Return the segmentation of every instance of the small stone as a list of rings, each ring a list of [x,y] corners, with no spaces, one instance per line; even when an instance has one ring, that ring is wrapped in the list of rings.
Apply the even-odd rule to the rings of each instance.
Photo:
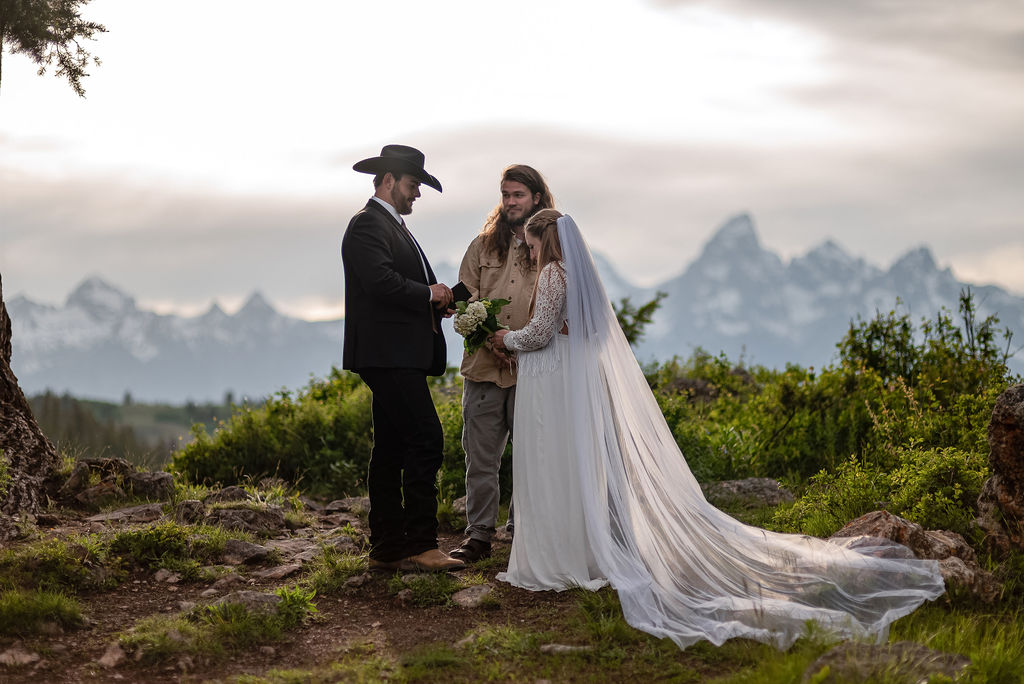
[[[50,528],[58,526],[61,521],[59,516],[53,514],[41,513],[36,516],[37,526]]]
[[[15,645],[0,654],[0,664],[5,665],[24,666],[40,660],[40,656],[36,653],[23,650],[19,645]]]
[[[493,592],[493,587],[485,584],[468,587],[457,592],[452,597],[452,601],[457,605],[464,608],[478,608]]]
[[[177,668],[183,672],[187,672],[193,669],[194,665],[193,661],[191,657],[186,655],[182,657],[177,661]]]
[[[188,612],[194,609],[197,604],[193,601],[183,600],[178,603],[178,609],[182,612]]]
[[[251,499],[250,494],[242,487],[236,485],[232,485],[213,492],[204,497],[203,502],[208,504],[215,503],[243,501],[247,501]]]
[[[396,597],[397,602],[402,606],[408,606],[412,601],[413,597],[413,593],[411,589],[406,588],[399,591]]]
[[[155,572],[153,579],[157,582],[161,582],[171,584],[175,584],[181,581],[181,575],[172,571],[163,568],[161,568]]]
[[[553,655],[558,655],[581,652],[585,652],[593,650],[593,646],[560,644],[555,643],[542,645],[539,649],[541,653]]]
[[[270,568],[265,570],[255,571],[251,573],[252,576],[263,579],[271,579],[273,580],[282,579],[291,575],[303,568],[301,562],[295,562]]]
[[[267,645],[265,645],[260,648],[260,653],[267,656],[271,656],[275,655],[276,651],[274,647]]]
[[[367,572],[362,574],[353,576],[347,579],[344,585],[345,587],[356,588],[361,587],[367,583],[371,578]]]
[[[161,504],[157,503],[133,506],[120,509],[106,513],[97,514],[85,519],[89,522],[120,522],[143,523],[155,521],[163,517],[163,512]]]
[[[230,539],[225,542],[224,550],[222,554],[222,560],[226,563],[234,565],[241,564],[255,564],[263,561],[270,555],[270,549],[264,546],[236,539]]]
[[[476,641],[476,635],[471,633],[453,644],[455,648],[463,648],[470,645]]]
[[[103,667],[110,668],[116,667],[126,660],[126,655],[119,642],[115,641],[108,646],[103,655],[97,662]]]
[[[250,612],[256,614],[273,614],[277,612],[277,607],[281,600],[279,596],[275,594],[263,593],[252,591],[243,590],[231,593],[215,602],[213,605],[235,604],[240,605]]]

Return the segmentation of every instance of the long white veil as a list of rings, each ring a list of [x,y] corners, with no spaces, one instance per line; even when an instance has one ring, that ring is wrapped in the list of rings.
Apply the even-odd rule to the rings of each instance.
[[[619,595],[626,621],[638,629],[673,640],[682,648],[704,638],[717,645],[732,637],[747,637],[785,648],[805,632],[809,619],[841,637],[886,639],[890,623],[944,592],[937,561],[873,558],[814,537],[776,533],[745,525],[708,504],[671,433],[614,314],[585,241],[571,216],[558,218],[558,232],[566,269],[569,339],[570,443],[582,477],[583,503],[589,541],[601,570]]]

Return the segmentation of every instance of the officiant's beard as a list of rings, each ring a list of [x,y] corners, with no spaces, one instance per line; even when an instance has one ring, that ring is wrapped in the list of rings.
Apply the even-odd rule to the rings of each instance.
[[[502,221],[509,229],[514,231],[517,229],[522,228],[525,224],[539,209],[539,205],[535,204],[533,208],[522,216],[516,219],[510,219],[504,208],[499,209],[499,214]]]

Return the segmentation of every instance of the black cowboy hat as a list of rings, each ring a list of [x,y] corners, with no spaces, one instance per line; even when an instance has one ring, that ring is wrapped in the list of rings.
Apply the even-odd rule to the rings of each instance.
[[[379,156],[362,160],[353,165],[353,169],[358,172],[373,174],[388,172],[399,172],[412,175],[423,183],[441,192],[443,188],[437,178],[427,173],[424,167],[425,155],[417,149],[408,146],[392,144],[383,147]]]

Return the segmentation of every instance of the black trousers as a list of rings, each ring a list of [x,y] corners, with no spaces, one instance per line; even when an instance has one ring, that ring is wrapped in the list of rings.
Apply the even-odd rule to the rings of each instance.
[[[443,431],[429,391],[425,371],[412,369],[373,368],[357,371],[372,392],[372,410],[374,442],[368,471],[370,544],[370,557],[376,560],[389,562],[437,548],[437,475],[443,460]]]

